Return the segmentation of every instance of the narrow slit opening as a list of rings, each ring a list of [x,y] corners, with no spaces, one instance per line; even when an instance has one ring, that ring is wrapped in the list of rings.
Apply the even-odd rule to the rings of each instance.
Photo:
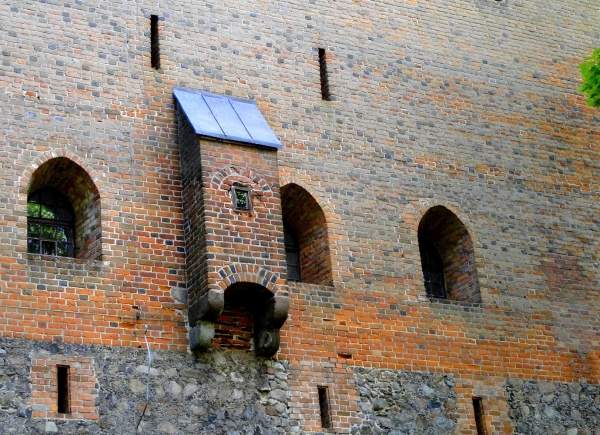
[[[487,435],[487,432],[485,426],[483,403],[482,399],[478,397],[474,397],[472,400],[473,402],[473,406],[474,410],[477,433],[479,435]]]
[[[58,402],[58,413],[69,413],[69,366],[57,366],[57,370]]]
[[[327,387],[318,387],[318,391],[320,412],[321,425],[323,429],[324,428],[328,429],[332,427],[331,422],[330,412]]]
[[[158,20],[158,15],[151,15],[150,23],[151,25],[151,64],[152,68],[156,69],[160,69],[160,54],[159,43]]]
[[[330,93],[328,79],[328,71],[327,66],[326,53],[324,48],[318,48],[319,60],[320,73],[321,91],[321,95],[323,100],[330,100]]]

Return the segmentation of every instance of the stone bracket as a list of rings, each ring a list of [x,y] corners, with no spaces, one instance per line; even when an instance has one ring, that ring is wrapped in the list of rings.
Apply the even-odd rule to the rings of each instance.
[[[201,321],[209,321],[214,322],[221,314],[224,307],[224,292],[221,290],[217,290],[211,289],[198,298],[198,300],[188,307],[188,316],[189,324],[194,326]]]
[[[254,331],[255,351],[257,356],[269,357],[273,355],[278,351],[280,343],[280,329],[287,319],[289,308],[289,298],[285,296],[274,296],[261,307],[257,307],[254,316]]]
[[[255,351],[257,356],[270,357],[278,351],[280,343],[280,329],[287,319],[289,308],[289,298],[285,296],[275,296],[253,310]],[[189,332],[190,350],[197,351],[205,350],[210,347],[215,333],[214,323],[221,313],[224,306],[224,292],[220,290],[211,290],[201,297],[197,303],[190,307],[188,316],[192,327]]]
[[[188,308],[188,316],[189,324],[192,326],[189,332],[189,341],[191,350],[195,351],[204,350],[210,347],[214,336],[214,322],[220,315],[224,307],[224,292],[221,290],[215,290],[211,289],[200,297],[195,303]]]

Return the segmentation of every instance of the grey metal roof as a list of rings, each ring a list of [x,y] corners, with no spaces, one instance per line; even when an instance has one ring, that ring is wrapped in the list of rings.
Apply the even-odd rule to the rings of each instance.
[[[173,94],[190,123],[198,135],[264,146],[274,148],[281,149],[281,143],[267,123],[255,103],[249,100],[234,98],[181,88],[173,87]]]

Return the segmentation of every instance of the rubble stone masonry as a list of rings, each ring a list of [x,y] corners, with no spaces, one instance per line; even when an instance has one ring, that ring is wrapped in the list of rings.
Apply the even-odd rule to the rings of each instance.
[[[489,434],[600,434],[599,386],[600,112],[584,104],[577,65],[600,44],[600,11],[597,0],[396,0],[298,0],[209,2],[193,0],[13,0],[0,3],[0,277],[0,428],[8,433],[134,433],[138,420],[141,433],[264,434],[290,433],[478,434],[472,399],[481,399],[485,429]],[[256,357],[246,312],[225,296],[227,321],[209,350],[190,352],[188,306],[209,289],[238,291],[240,282],[289,297],[288,318],[278,331],[279,351],[271,358]],[[283,146],[277,151],[196,137],[178,116],[172,91],[174,86],[254,101]],[[419,247],[419,222],[435,206],[454,219],[471,257],[453,265],[452,278],[468,300],[426,298]],[[27,253],[27,196],[46,184],[62,190],[77,212],[75,259]],[[300,229],[304,282],[286,282],[282,217]],[[222,186],[237,180],[262,194],[251,215],[231,213]],[[58,413],[56,367],[69,366],[70,413]],[[151,66],[151,15],[158,16],[160,69]],[[325,50],[329,99],[322,99],[319,49]],[[149,376],[146,339],[156,359]],[[226,228],[226,244],[221,244],[217,228]],[[151,377],[148,408],[145,400],[147,376]],[[235,219],[245,222],[238,241]],[[447,245],[460,236],[446,234]]]

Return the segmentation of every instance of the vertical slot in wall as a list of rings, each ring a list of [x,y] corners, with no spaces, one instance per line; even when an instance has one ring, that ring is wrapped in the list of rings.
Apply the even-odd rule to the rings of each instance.
[[[151,31],[151,64],[152,68],[156,69],[160,69],[160,55],[159,38],[158,19],[158,15],[151,15],[150,23]]]
[[[58,397],[57,401],[58,409],[58,413],[69,413],[69,366],[63,366],[59,365],[57,368],[57,385]]]
[[[331,420],[329,403],[328,394],[328,388],[323,386],[318,387],[318,392],[320,412],[321,426],[328,429],[332,427]]]
[[[487,435],[485,424],[484,414],[483,403],[482,399],[478,397],[474,397],[472,400],[473,404],[477,433],[479,435]]]
[[[318,48],[319,61],[320,73],[321,91],[321,95],[323,100],[330,100],[330,92],[328,78],[328,71],[327,64],[326,53],[324,48]]]

